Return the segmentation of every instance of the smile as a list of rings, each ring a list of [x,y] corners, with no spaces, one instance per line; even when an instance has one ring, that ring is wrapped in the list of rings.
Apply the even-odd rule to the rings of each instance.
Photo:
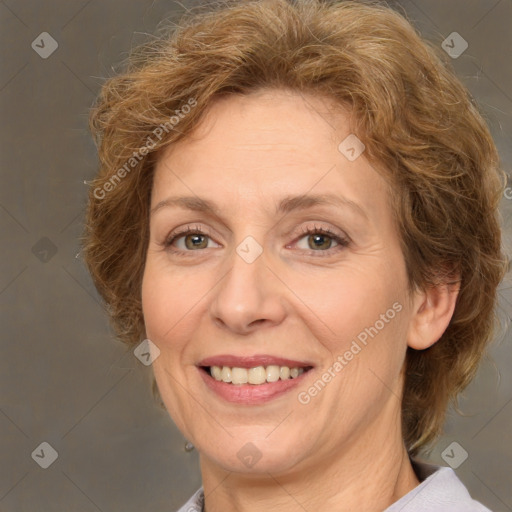
[[[267,402],[282,395],[298,385],[313,367],[311,364],[287,359],[264,355],[264,356],[239,357],[231,356],[218,356],[202,360],[198,366],[202,379],[211,391],[221,398],[229,402],[245,405],[255,405]]]
[[[253,367],[249,369],[237,367],[219,366],[211,366],[209,369],[211,376],[217,380],[236,385],[246,384],[259,385],[266,383],[276,382],[279,380],[286,380],[296,378],[306,370],[301,367],[296,367],[290,368],[286,366],[270,365],[266,367],[262,366]]]

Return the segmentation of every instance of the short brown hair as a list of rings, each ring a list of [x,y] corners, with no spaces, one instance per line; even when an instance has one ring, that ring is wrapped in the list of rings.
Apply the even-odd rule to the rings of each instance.
[[[133,346],[145,337],[141,298],[141,287],[149,229],[149,208],[154,166],[162,150],[187,136],[198,124],[211,102],[220,95],[247,94],[262,88],[277,88],[325,96],[350,109],[357,123],[356,133],[366,146],[366,158],[384,170],[393,187],[392,202],[411,289],[422,289],[460,275],[460,289],[451,323],[437,343],[424,351],[407,350],[402,411],[403,438],[411,456],[436,438],[441,431],[447,406],[472,379],[485,348],[495,333],[496,290],[505,272],[505,259],[502,253],[498,208],[504,184],[497,151],[487,127],[471,97],[434,46],[423,40],[405,18],[384,5],[345,1],[227,0],[182,18],[179,27],[134,50],[123,73],[107,80],[91,113],[90,126],[99,149],[100,170],[91,187],[83,242],[85,259],[97,289],[108,305],[109,314],[119,338]],[[195,105],[182,116],[185,105]]]

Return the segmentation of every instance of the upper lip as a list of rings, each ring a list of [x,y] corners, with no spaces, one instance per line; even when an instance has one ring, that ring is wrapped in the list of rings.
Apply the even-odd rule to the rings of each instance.
[[[290,368],[304,368],[313,366],[310,362],[304,361],[292,360],[287,358],[269,355],[265,354],[249,356],[238,356],[226,354],[206,357],[198,363],[198,366],[203,366],[207,367],[216,366],[225,366],[229,367],[250,368],[261,366],[267,366],[271,365],[286,366]]]

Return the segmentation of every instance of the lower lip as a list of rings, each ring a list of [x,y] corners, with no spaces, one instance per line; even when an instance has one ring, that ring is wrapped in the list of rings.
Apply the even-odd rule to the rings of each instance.
[[[257,385],[247,384],[236,385],[215,380],[208,372],[198,368],[200,374],[206,384],[212,391],[225,400],[229,402],[244,405],[256,405],[268,402],[282,395],[291,390],[300,383],[305,376],[311,372],[311,370],[304,372],[296,378],[284,380],[279,380],[275,382]]]

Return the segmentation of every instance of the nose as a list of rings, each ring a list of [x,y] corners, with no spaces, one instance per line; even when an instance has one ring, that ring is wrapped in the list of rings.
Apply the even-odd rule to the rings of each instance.
[[[210,306],[210,312],[212,319],[219,327],[241,335],[248,334],[258,329],[279,325],[284,319],[286,314],[284,290],[286,288],[282,281],[278,278],[276,270],[271,268],[265,250],[253,261],[247,260],[234,250],[230,261],[231,267],[213,290],[214,296]]]

